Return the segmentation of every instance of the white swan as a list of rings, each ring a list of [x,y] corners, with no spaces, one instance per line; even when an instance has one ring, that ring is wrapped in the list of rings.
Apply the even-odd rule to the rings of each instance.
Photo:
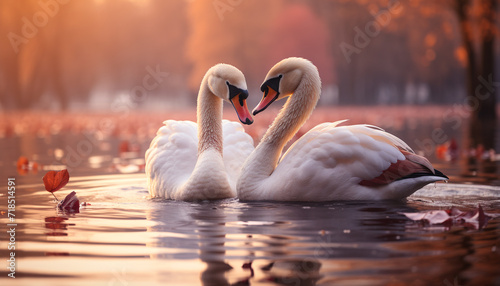
[[[238,197],[243,200],[314,201],[347,200],[368,200],[401,199],[411,194],[428,183],[448,179],[445,175],[434,169],[428,160],[415,154],[408,145],[398,138],[377,127],[368,125],[337,126],[344,121],[320,124],[312,129],[293,144],[282,157],[282,149],[308,118],[312,112],[319,98],[321,83],[317,69],[310,61],[300,58],[288,58],[275,65],[268,73],[261,89],[264,93],[262,100],[254,110],[253,115],[263,111],[274,101],[286,97],[290,97],[254,151],[247,159],[243,167],[237,185]]]
[[[246,104],[248,93],[245,78],[241,71],[232,66],[224,64],[218,64],[209,69],[203,78],[198,95],[197,108],[197,118],[198,124],[190,121],[181,121],[167,120],[157,133],[145,155],[146,161],[145,169],[150,196],[178,200],[197,200],[230,198],[236,195],[235,185],[242,165],[245,159],[254,150],[253,139],[245,131],[239,123],[222,120],[223,100],[231,102],[235,108],[241,122],[250,125],[253,121]]]

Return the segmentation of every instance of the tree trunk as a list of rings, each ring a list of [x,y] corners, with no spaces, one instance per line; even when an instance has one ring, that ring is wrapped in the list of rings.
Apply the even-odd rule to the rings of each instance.
[[[496,4],[496,0],[482,0],[482,7],[487,10],[484,13],[487,27],[481,27],[481,49],[481,76],[483,79],[480,84],[482,87],[481,91],[483,95],[475,91],[474,95],[480,103],[474,115],[477,119],[480,131],[479,137],[476,143],[483,145],[486,150],[495,149],[496,113],[496,91],[494,86],[485,85],[485,82],[494,81],[495,77],[494,64],[495,66],[495,54],[494,49],[495,37],[494,24],[495,26]],[[471,130],[476,126],[470,126]]]
[[[477,141],[478,146],[483,146],[485,151],[491,150],[495,150],[496,144],[495,140],[497,123],[496,104],[496,87],[492,84],[495,80],[495,53],[494,49],[495,39],[495,21],[497,0],[482,0],[481,6],[484,10],[485,23],[481,27],[481,74],[482,80],[480,80],[482,95],[476,90],[474,94],[479,103],[477,110],[473,115],[477,120],[477,125],[468,127],[472,130],[477,127],[479,137]],[[481,167],[481,171],[492,174],[496,173],[496,162],[489,160],[485,160]]]
[[[494,68],[495,58],[494,53],[495,31],[496,0],[479,0],[483,11],[483,21],[480,25],[480,50],[478,54],[474,49],[474,45],[472,37],[472,24],[467,15],[467,11],[472,8],[470,0],[456,0],[456,10],[460,24],[460,29],[462,36],[464,48],[466,49],[468,64],[466,70],[467,96],[466,101],[469,106],[470,112],[469,124],[466,131],[466,139],[464,143],[465,150],[476,150],[476,156],[470,155],[467,159],[468,171],[476,170],[476,162],[482,160],[483,153],[495,148],[496,116],[496,93],[495,86],[491,84],[495,79]],[[490,173],[496,173],[494,162],[493,164],[482,164],[482,171]]]

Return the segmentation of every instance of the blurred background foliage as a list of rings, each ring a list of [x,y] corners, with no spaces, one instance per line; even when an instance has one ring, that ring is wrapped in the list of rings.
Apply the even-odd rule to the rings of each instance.
[[[136,109],[157,110],[195,105],[198,86],[205,71],[214,64],[221,62],[233,64],[245,73],[250,93],[250,107],[260,99],[259,87],[269,68],[278,61],[288,56],[301,56],[312,60],[319,68],[323,84],[321,105],[453,104],[463,103],[479,83],[473,80],[482,75],[495,81],[494,67],[498,65],[499,46],[495,45],[499,28],[497,0],[359,0],[355,1],[339,0],[320,1],[308,0],[215,0],[211,1],[189,0],[0,0],[0,110],[27,109],[60,110],[110,110],[118,100],[128,101]],[[154,88],[148,88],[146,94],[130,95],[145,89],[135,88],[145,85],[144,81]],[[491,102],[494,110],[496,96],[491,96]]]

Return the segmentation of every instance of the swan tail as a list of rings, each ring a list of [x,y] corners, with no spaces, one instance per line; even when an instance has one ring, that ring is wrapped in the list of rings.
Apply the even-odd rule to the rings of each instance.
[[[405,160],[399,160],[393,163],[378,176],[368,180],[363,180],[359,182],[359,185],[369,187],[375,187],[387,185],[395,181],[420,177],[436,177],[435,181],[448,179],[448,177],[438,170],[434,169],[431,164],[426,158],[407,151],[402,148],[398,148],[405,157]]]

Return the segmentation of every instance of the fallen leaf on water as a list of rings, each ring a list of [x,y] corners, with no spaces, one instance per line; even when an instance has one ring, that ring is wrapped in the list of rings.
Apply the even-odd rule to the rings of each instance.
[[[69,194],[62,200],[58,203],[58,209],[64,212],[77,213],[79,213],[80,203],[75,191],[73,191]]]
[[[478,205],[478,208],[470,211],[464,212],[455,207],[451,207],[450,209],[443,210],[439,210],[427,211],[415,213],[401,213],[410,219],[416,221],[421,221],[425,222],[429,224],[442,224],[448,226],[461,225],[475,229],[481,229],[486,226],[489,220],[500,215],[496,214],[491,214],[485,213],[480,205]]]
[[[38,172],[41,168],[40,164],[34,161],[29,161],[26,157],[22,156],[20,156],[17,161],[16,165],[18,174],[23,175],[27,175],[30,171],[34,174],[37,174]]]
[[[17,164],[17,168],[27,168],[29,164],[29,160],[25,157],[24,156],[20,156],[18,159]]]
[[[22,175],[26,175],[28,173],[29,169],[29,161],[26,157],[22,156],[21,155],[18,159],[16,166],[17,166],[17,170],[18,174]]]
[[[450,215],[444,210],[437,210],[435,211],[430,211],[414,213],[401,213],[403,214],[410,219],[417,221],[420,220],[425,220],[432,224],[439,224],[444,222],[450,219]]]
[[[65,169],[58,172],[54,171],[51,171],[47,172],[43,178],[44,186],[47,191],[52,193],[59,190],[67,184],[69,180],[69,174],[67,170],[68,169]]]

